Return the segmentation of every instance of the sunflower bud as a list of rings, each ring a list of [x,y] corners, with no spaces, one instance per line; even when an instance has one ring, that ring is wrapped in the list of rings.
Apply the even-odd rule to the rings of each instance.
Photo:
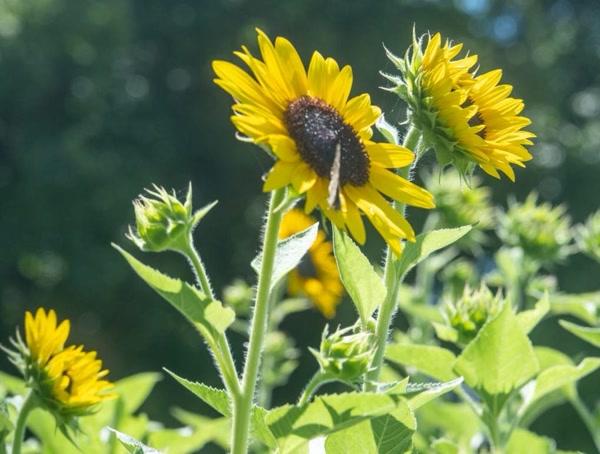
[[[441,276],[444,283],[444,293],[454,299],[459,298],[467,285],[475,285],[478,279],[478,271],[473,263],[465,259],[457,259],[446,266],[441,273]]]
[[[333,334],[329,335],[327,325],[323,333],[319,353],[312,349],[311,351],[315,356],[323,372],[336,378],[343,381],[350,382],[354,381],[367,372],[374,352],[373,335],[369,332],[365,332],[351,333],[353,328],[351,327],[336,330]]]
[[[560,261],[569,255],[572,251],[570,244],[572,239],[571,222],[564,206],[561,205],[554,207],[548,203],[539,203],[537,194],[531,193],[523,203],[510,202],[507,212],[501,212],[499,216],[498,235],[507,245],[521,248],[527,257],[542,264],[550,265]]]
[[[135,231],[131,225],[127,237],[136,244],[142,251],[158,252],[169,250],[179,251],[183,249],[189,235],[198,223],[212,207],[214,203],[203,208],[195,213],[192,212],[192,192],[190,184],[185,202],[181,202],[176,196],[175,192],[169,194],[164,188],[154,185],[153,190],[146,189],[147,195],[141,195],[133,202],[136,221]]]
[[[284,385],[287,381],[290,375],[296,368],[298,364],[297,360],[299,353],[295,347],[293,339],[287,336],[282,331],[275,331],[268,333],[265,343],[265,357],[270,367],[264,369],[263,376],[264,383],[270,387],[274,387]]]
[[[249,314],[252,300],[254,296],[254,291],[252,287],[247,284],[243,279],[235,279],[232,283],[226,286],[223,290],[223,299],[226,304],[233,309],[239,315],[245,315]]]
[[[596,261],[600,262],[600,210],[593,214],[586,220],[585,224],[579,226],[576,236],[577,243],[581,251]]]
[[[458,336],[457,340],[459,344],[466,344],[472,340],[487,321],[498,313],[501,307],[501,300],[499,295],[493,295],[489,289],[483,283],[479,290],[472,290],[469,286],[465,287],[462,297],[455,302],[448,302],[445,307],[445,317],[452,328],[456,331]]]

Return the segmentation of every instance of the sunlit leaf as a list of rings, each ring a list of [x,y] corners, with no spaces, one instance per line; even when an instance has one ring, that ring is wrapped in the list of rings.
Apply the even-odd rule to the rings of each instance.
[[[362,321],[366,323],[373,313],[384,302],[387,292],[384,283],[380,277],[373,268],[369,261],[363,254],[360,249],[352,240],[349,235],[334,228],[333,243],[334,241],[334,251],[343,284],[356,307]]]
[[[460,239],[472,230],[472,226],[468,225],[456,228],[435,230],[417,235],[415,242],[407,242],[401,256],[396,263],[396,268],[398,276],[402,277],[416,265],[433,253],[452,244]]]
[[[210,342],[215,342],[215,334],[224,332],[235,319],[235,313],[231,308],[225,307],[218,301],[211,300],[195,287],[178,279],[171,278],[144,264],[118,246],[113,244],[113,247],[119,251],[138,275],[152,288],[182,314],[187,320],[191,322],[202,335]]]
[[[546,293],[535,305],[533,309],[522,311],[517,314],[517,320],[520,325],[523,332],[527,334],[531,332],[550,310],[549,298]]]
[[[530,341],[521,328],[509,304],[506,303],[501,311],[484,325],[474,340],[469,343],[457,360],[454,369],[458,375],[462,375],[469,386],[482,389],[491,395],[498,394],[506,394],[523,384],[538,372],[539,366]]]
[[[146,445],[132,437],[128,435],[111,428],[108,429],[115,434],[120,443],[124,446],[129,453],[134,454],[160,454],[160,451],[157,450]]]
[[[285,275],[298,266],[303,257],[313,244],[317,237],[319,224],[315,223],[306,229],[295,234],[287,238],[278,241],[274,258],[273,272],[271,282],[271,288],[278,283]],[[251,263],[252,268],[258,273],[260,273],[262,262],[262,255],[258,255]]]
[[[564,320],[560,320],[559,322],[561,326],[576,336],[593,345],[600,348],[600,327],[594,328],[581,326]]]
[[[450,380],[456,377],[453,368],[456,358],[454,354],[449,350],[437,346],[395,343],[391,344],[386,347],[385,355],[386,359],[405,367],[412,367],[416,369],[420,372],[438,380],[445,381]]]

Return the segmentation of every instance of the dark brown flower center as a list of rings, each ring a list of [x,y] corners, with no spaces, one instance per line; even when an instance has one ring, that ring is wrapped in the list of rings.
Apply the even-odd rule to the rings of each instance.
[[[342,187],[346,182],[358,187],[368,183],[370,162],[363,145],[353,128],[345,122],[337,110],[320,99],[308,96],[303,96],[291,102],[284,113],[284,120],[290,136],[295,142],[300,156],[320,177],[331,178],[337,148],[340,152],[339,169],[339,182]]]

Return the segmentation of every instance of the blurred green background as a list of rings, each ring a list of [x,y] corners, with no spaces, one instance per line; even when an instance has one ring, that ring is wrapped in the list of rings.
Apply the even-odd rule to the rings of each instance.
[[[545,200],[565,202],[576,222],[600,206],[600,1],[534,0],[379,1],[357,0],[249,1],[1,0],[0,13],[0,341],[4,343],[22,321],[24,310],[50,306],[73,321],[73,339],[99,351],[114,378],[165,366],[183,376],[218,385],[209,356],[196,333],[134,275],[110,245],[113,240],[133,250],[123,235],[133,219],[131,200],[153,182],[184,191],[189,180],[193,183],[196,207],[216,199],[221,201],[196,232],[197,243],[218,290],[239,275],[253,282],[249,262],[257,251],[261,214],[266,198],[261,192],[261,175],[269,169],[268,157],[253,146],[236,141],[230,120],[230,99],[212,83],[211,59],[232,57],[231,52],[244,43],[255,46],[255,27],[291,38],[306,60],[314,48],[354,67],[354,93],[370,91],[376,103],[383,107],[388,120],[401,120],[405,111],[396,98],[376,88],[385,83],[377,71],[393,69],[384,56],[381,43],[402,54],[410,41],[413,23],[418,32],[439,31],[479,54],[483,71],[502,66],[506,81],[515,85],[515,96],[524,98],[538,136],[532,164],[518,172],[518,184],[484,178],[500,204],[512,193],[519,199],[535,188]],[[275,390],[275,404],[295,398],[316,365],[304,347],[317,344],[325,321],[315,310],[290,317],[283,326],[303,349],[302,363],[287,387]],[[551,411],[533,427],[534,431],[555,437],[562,449],[593,450],[575,412],[565,405]],[[167,421],[171,404],[197,411],[205,410],[173,382],[165,378],[144,408],[154,418]],[[600,268],[585,258],[572,259],[557,271],[565,291],[580,292],[598,289]],[[576,357],[586,351],[585,345],[559,329],[556,323],[547,323],[533,333],[539,343],[561,347]],[[168,254],[143,258],[165,271],[192,279],[181,258]],[[597,373],[580,386],[589,405],[600,397]],[[382,243],[371,233],[368,249],[376,260]],[[353,308],[345,301],[337,321],[350,322]],[[242,339],[232,336],[240,359]],[[10,366],[2,357],[0,368],[9,372]]]

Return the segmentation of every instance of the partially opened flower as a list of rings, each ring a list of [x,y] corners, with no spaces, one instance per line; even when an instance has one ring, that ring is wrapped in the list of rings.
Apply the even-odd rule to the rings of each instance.
[[[288,278],[288,292],[292,295],[306,295],[326,318],[330,318],[335,315],[336,307],[340,303],[343,292],[343,287],[339,275],[335,259],[332,252],[332,244],[326,240],[325,233],[319,230],[315,241],[297,268],[290,272]],[[280,228],[279,237],[283,239],[302,231],[314,224],[315,220],[298,209],[293,209],[285,214]]]
[[[34,315],[28,311],[25,316],[25,343],[18,334],[17,340],[12,342],[18,350],[10,353],[10,358],[21,371],[28,387],[32,389],[38,404],[52,413],[63,430],[73,417],[86,415],[96,411],[98,403],[113,396],[109,391],[113,384],[103,378],[109,373],[102,369],[102,362],[96,356],[96,352],[85,352],[82,346],[64,346],[69,334],[70,324],[68,320],[57,323],[57,317],[54,309],[47,312],[40,307]]]
[[[396,84],[389,89],[395,92],[408,103],[412,122],[424,135],[427,145],[433,147],[441,165],[453,164],[462,172],[467,172],[476,164],[489,174],[497,178],[503,173],[514,182],[515,176],[512,165],[524,167],[524,163],[532,158],[526,146],[532,145],[531,139],[536,135],[523,129],[531,123],[528,118],[520,115],[524,107],[524,101],[510,97],[513,86],[499,83],[503,72],[498,69],[477,75],[475,69],[477,55],[459,57],[463,45],[444,42],[438,33],[432,36],[427,35],[415,41],[404,58],[399,58],[388,52],[389,57],[402,73],[400,77],[390,75],[386,77]]]
[[[409,166],[413,160],[413,152],[401,146],[373,141],[371,128],[381,114],[380,109],[372,105],[368,93],[349,98],[353,79],[352,70],[348,65],[340,69],[336,61],[314,51],[307,71],[293,45],[286,38],[278,37],[273,44],[266,35],[258,30],[258,42],[262,59],[255,58],[245,46],[236,55],[249,67],[250,73],[231,63],[224,61],[213,61],[213,68],[217,76],[216,83],[235,98],[232,120],[237,129],[255,143],[267,148],[277,160],[266,178],[263,190],[269,191],[291,185],[296,192],[307,195],[305,209],[308,214],[317,207],[339,228],[347,228],[359,243],[364,243],[366,236],[361,214],[365,214],[396,253],[400,252],[402,239],[414,240],[415,235],[409,223],[390,204],[383,195],[400,202],[425,208],[433,208],[433,199],[428,192],[395,174],[393,169]]]

